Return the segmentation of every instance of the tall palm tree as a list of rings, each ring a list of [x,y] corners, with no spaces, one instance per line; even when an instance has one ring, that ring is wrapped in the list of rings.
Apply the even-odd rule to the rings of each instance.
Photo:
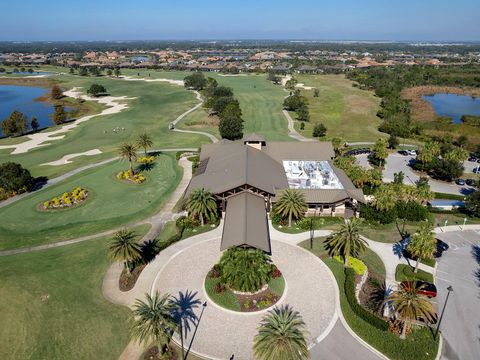
[[[309,359],[310,356],[307,345],[307,332],[305,323],[299,313],[287,305],[283,305],[281,308],[276,307],[268,312],[268,315],[263,318],[258,328],[258,333],[254,339],[253,351],[257,360],[298,360]]]
[[[169,294],[160,295],[158,291],[152,296],[146,293],[146,301],[136,300],[133,310],[132,326],[131,331],[134,338],[138,339],[140,343],[148,343],[152,340],[158,345],[160,353],[169,352],[169,344],[176,325],[172,316],[172,312],[175,306],[171,300]]]
[[[360,227],[360,220],[356,218],[345,219],[344,224],[341,225],[340,229],[331,234],[325,241],[326,248],[330,256],[342,256],[344,259],[344,266],[348,267],[349,256],[358,257],[365,249],[368,246],[365,240],[359,235]]]
[[[194,217],[198,216],[201,222],[202,227],[204,224],[204,219],[211,220],[216,219],[217,211],[217,204],[215,199],[211,193],[204,188],[197,188],[191,192],[187,200],[186,204],[186,208],[190,215]]]
[[[424,286],[417,286],[416,282],[400,283],[398,290],[392,292],[386,301],[395,309],[396,313],[403,322],[403,327],[401,335],[402,340],[406,338],[407,329],[412,321],[418,319],[420,316],[428,321],[432,321],[436,317],[436,312],[429,300],[418,292]]]
[[[145,156],[147,156],[147,148],[151,147],[153,144],[153,142],[150,136],[146,133],[143,133],[139,135],[137,139],[137,145],[145,150],[144,151]]]
[[[119,149],[119,155],[123,158],[127,159],[129,163],[131,172],[134,173],[133,165],[133,161],[137,159],[137,149],[135,145],[134,144],[124,143]]]
[[[438,142],[432,141],[425,143],[423,147],[420,150],[417,156],[417,159],[422,162],[422,169],[424,169],[425,165],[433,161],[434,158],[440,154],[440,146]]]
[[[119,261],[123,261],[128,274],[130,275],[130,263],[140,258],[141,258],[141,250],[140,246],[136,241],[136,236],[134,232],[127,229],[123,229],[116,232],[114,236],[110,242],[108,249],[108,255],[112,260]]]
[[[397,198],[397,194],[393,186],[389,184],[383,184],[375,191],[374,196],[375,198],[373,203],[375,208],[379,211],[386,211],[390,210],[395,207],[396,202]]]
[[[293,218],[297,219],[304,215],[304,214],[308,209],[306,202],[305,197],[303,193],[296,189],[286,189],[282,191],[281,190],[278,200],[275,204],[275,213],[283,217],[288,217],[289,223],[289,227],[291,227]]]
[[[436,241],[433,235],[432,226],[427,222],[422,223],[418,231],[412,236],[407,248],[410,254],[417,259],[414,271],[414,273],[417,273],[420,260],[423,259],[432,259],[436,250]]]

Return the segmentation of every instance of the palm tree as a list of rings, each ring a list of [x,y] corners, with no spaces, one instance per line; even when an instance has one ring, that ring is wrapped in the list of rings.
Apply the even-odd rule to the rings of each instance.
[[[374,207],[379,211],[387,211],[392,209],[395,207],[397,196],[397,194],[393,186],[389,184],[383,184],[375,191],[374,198],[375,196],[374,203]]]
[[[436,250],[436,241],[433,235],[432,230],[432,226],[427,222],[422,223],[418,231],[412,236],[407,248],[408,251],[413,257],[417,259],[414,271],[414,273],[417,273],[420,260],[423,259],[432,259]]]
[[[438,142],[437,142],[432,141],[425,143],[423,147],[420,150],[417,156],[417,159],[422,162],[422,168],[424,171],[425,164],[432,162],[435,157],[440,154],[440,147],[438,143]]]
[[[123,261],[128,274],[130,276],[130,263],[140,258],[141,258],[141,250],[140,246],[136,241],[136,236],[134,232],[127,229],[123,229],[116,232],[108,247],[108,255],[112,260],[119,261]]]
[[[129,162],[131,172],[134,173],[133,165],[133,161],[136,160],[137,156],[137,149],[135,145],[134,144],[124,143],[119,149],[119,155],[123,158],[127,159]]]
[[[137,299],[134,306],[131,332],[134,338],[138,339],[140,343],[149,343],[152,339],[159,347],[160,353],[169,352],[169,344],[176,325],[172,316],[172,312],[175,306],[171,300],[169,294],[161,295],[158,291],[152,296],[146,293],[146,301]]]
[[[359,230],[360,232],[360,220],[356,218],[345,219],[344,224],[341,225],[340,229],[331,234],[325,241],[326,248],[330,256],[342,256],[344,259],[344,266],[348,268],[348,262],[349,256],[357,257],[364,251],[367,246],[366,241],[360,237]]]
[[[296,360],[309,359],[310,356],[307,345],[307,337],[308,335],[305,324],[299,313],[287,305],[283,305],[281,308],[276,307],[268,312],[268,315],[264,317],[259,326],[258,333],[254,339],[253,351],[257,360]]]
[[[290,228],[292,224],[292,218],[298,219],[309,209],[306,203],[304,194],[296,189],[284,189],[280,194],[278,200],[275,205],[274,209],[275,213],[283,217],[288,217],[289,223]]]
[[[197,188],[191,192],[186,203],[186,208],[190,215],[194,217],[198,216],[201,222],[202,227],[204,224],[204,219],[211,220],[215,219],[217,214],[217,204],[215,199],[211,193],[204,188]]]
[[[151,147],[153,144],[153,142],[150,136],[146,133],[143,133],[139,135],[137,139],[137,145],[145,150],[144,151],[145,156],[147,156],[147,148]]]
[[[420,317],[428,321],[432,321],[435,317],[436,313],[432,305],[428,299],[420,294],[419,293],[423,286],[417,286],[416,282],[405,282],[400,284],[398,290],[392,292],[386,301],[395,309],[396,313],[403,322],[403,327],[401,336],[402,340],[406,338],[407,329],[412,321],[417,319]]]

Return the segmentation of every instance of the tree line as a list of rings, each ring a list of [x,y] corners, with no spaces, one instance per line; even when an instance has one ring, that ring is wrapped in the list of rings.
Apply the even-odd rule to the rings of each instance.
[[[201,91],[204,98],[204,107],[210,110],[210,115],[216,115],[220,119],[218,128],[222,139],[234,140],[241,139],[243,135],[244,122],[242,118],[242,113],[239,102],[234,96],[233,89],[229,87],[221,86],[218,84],[217,80],[211,77],[206,78],[201,72],[196,72],[185,77],[184,82],[186,88]]]

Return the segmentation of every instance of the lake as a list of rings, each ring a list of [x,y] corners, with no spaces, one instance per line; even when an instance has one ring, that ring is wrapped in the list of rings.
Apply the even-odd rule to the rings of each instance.
[[[433,95],[423,96],[423,98],[431,103],[437,116],[450,116],[455,124],[462,123],[461,118],[462,115],[476,115],[480,116],[480,98],[472,98],[472,96],[443,93],[439,93]]]
[[[11,113],[16,110],[23,112],[28,118],[27,123],[29,127],[32,116],[38,117],[37,118],[41,129],[42,128],[50,126],[54,123],[49,116],[54,113],[54,107],[50,104],[43,102],[33,101],[37,98],[46,94],[49,90],[39,87],[6,85],[5,85],[0,85],[0,122],[7,118],[8,118]],[[0,136],[4,135],[3,134],[0,126]]]

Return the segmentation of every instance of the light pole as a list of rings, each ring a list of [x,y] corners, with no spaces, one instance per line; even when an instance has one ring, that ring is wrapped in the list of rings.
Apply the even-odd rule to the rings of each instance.
[[[206,300],[202,305],[202,310],[195,327],[195,331],[194,331],[188,348],[184,358],[182,358],[182,360],[186,360],[190,351],[197,331],[201,320],[205,309],[206,309],[207,305],[207,304]]]
[[[462,231],[465,230],[465,226],[467,221],[467,217],[465,217],[464,220],[463,224]]]
[[[448,292],[447,295],[442,311],[436,331],[434,335],[434,339],[435,341],[438,334],[440,328],[444,313],[448,300],[450,293],[453,292],[453,288],[451,285],[447,287]]]
[[[448,219],[446,219],[444,225],[443,233],[444,232],[446,232],[446,228],[448,221]]]
[[[314,226],[314,219],[315,219],[318,206],[317,204],[315,207],[314,215],[310,220],[310,249],[313,249],[313,245],[314,231],[315,231]]]

